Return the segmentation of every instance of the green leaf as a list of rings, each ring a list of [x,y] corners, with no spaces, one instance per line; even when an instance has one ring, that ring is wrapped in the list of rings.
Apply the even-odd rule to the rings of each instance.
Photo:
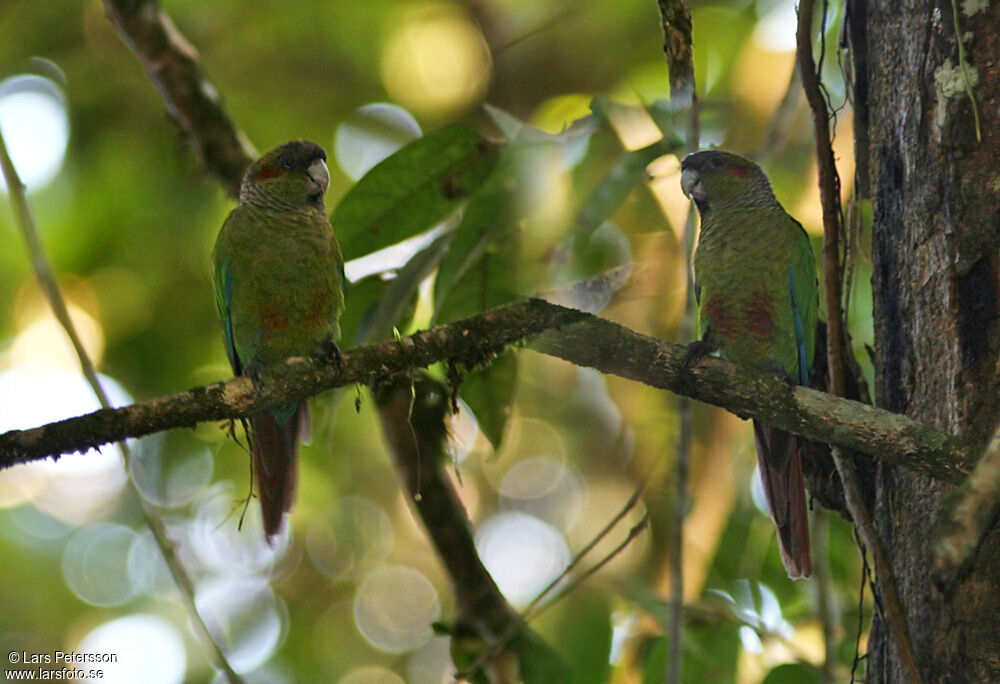
[[[770,671],[764,679],[762,684],[819,684],[822,680],[819,671],[815,667],[802,663],[786,663],[776,667]]]
[[[644,645],[645,656],[642,669],[643,675],[642,684],[659,684],[666,680],[667,658],[667,639],[664,635],[648,639]]]
[[[518,358],[513,351],[509,350],[499,355],[487,366],[469,371],[465,377],[459,390],[459,394],[469,407],[476,418],[480,429],[496,451],[500,447],[517,387]]]
[[[400,326],[408,310],[412,313],[413,301],[421,282],[430,275],[447,251],[453,235],[450,231],[439,236],[427,246],[418,252],[401,268],[397,272],[395,278],[389,281],[381,298],[369,317],[364,320],[358,330],[357,345],[379,341],[388,337],[394,327]]]
[[[491,177],[470,200],[464,211],[447,254],[442,261],[434,285],[434,312],[440,312],[445,299],[453,290],[456,283],[479,262],[489,247],[500,237],[507,227],[505,209],[513,197],[507,189],[507,176],[498,170]]]
[[[577,243],[581,244],[601,225],[606,221],[625,200],[631,191],[644,179],[647,166],[657,158],[677,151],[682,146],[678,140],[662,139],[646,147],[626,153],[616,162],[588,195],[584,201],[577,216],[574,233]]]
[[[358,331],[364,324],[364,320],[371,315],[381,298],[388,284],[386,280],[375,274],[363,278],[345,288],[345,308],[340,320],[341,339],[347,343],[356,346],[361,343],[358,339]]]
[[[437,322],[449,322],[500,306],[518,298],[517,282],[518,268],[518,234],[516,228],[505,223],[497,231],[493,242],[445,295],[436,313]],[[518,363],[513,352],[508,351],[495,358],[488,367],[471,370],[460,387],[459,394],[475,415],[481,430],[495,448],[500,446],[516,388]]]
[[[558,653],[535,632],[526,626],[510,643],[510,649],[519,656],[520,673],[522,681],[526,684],[548,684],[573,681],[572,672],[565,661],[560,657]]]
[[[473,129],[463,126],[452,126],[425,136],[407,145],[375,166],[341,199],[331,216],[347,261],[397,243],[429,228],[455,210],[489,176],[499,157],[499,145],[486,140]]]
[[[579,589],[539,620],[539,629],[553,645],[572,670],[572,678],[560,680],[580,684],[603,684],[610,679],[610,655],[612,640],[612,625],[610,599],[609,593]],[[545,623],[546,628],[541,628],[541,623]]]
[[[695,623],[689,620],[685,625],[683,640],[683,681],[693,683],[721,681],[735,681],[740,644],[737,626],[713,621]]]
[[[564,247],[565,252],[569,254],[571,258],[554,262],[550,270],[550,279],[554,287],[565,287],[609,270],[632,262],[633,254],[629,239],[619,227],[610,221],[605,223],[591,234],[587,239],[575,244],[571,238]]]

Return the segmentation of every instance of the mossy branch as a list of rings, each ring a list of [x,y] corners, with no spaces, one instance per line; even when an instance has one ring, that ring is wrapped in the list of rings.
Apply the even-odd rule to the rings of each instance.
[[[555,357],[723,407],[744,418],[756,418],[781,429],[852,450],[950,482],[959,482],[972,468],[983,446],[943,433],[907,417],[803,387],[792,387],[777,377],[710,357],[691,369],[685,366],[686,347],[660,341],[607,320],[537,299],[530,299],[402,338],[346,351],[343,366],[313,358],[294,358],[260,378],[256,386],[244,376],[120,408],[107,409],[25,430],[14,430],[0,435],[0,468],[71,452],[82,452],[110,442],[204,422],[246,417],[280,403],[297,400],[352,383],[370,384],[396,373],[446,360],[468,366],[478,365],[508,346],[527,341],[530,348]]]

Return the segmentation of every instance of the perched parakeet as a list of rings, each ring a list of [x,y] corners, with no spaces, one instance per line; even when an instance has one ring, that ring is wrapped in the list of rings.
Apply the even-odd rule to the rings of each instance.
[[[682,162],[681,190],[694,201],[702,221],[694,260],[695,288],[699,316],[698,329],[702,343],[718,350],[723,359],[775,373],[797,384],[807,385],[814,352],[818,301],[818,286],[813,252],[803,227],[781,207],[763,170],[745,158],[724,151],[702,151],[688,155]],[[782,559],[790,577],[805,577],[811,573],[806,503],[799,438],[791,434],[753,421],[760,474],[773,519],[777,525]]]
[[[227,353],[235,374],[255,377],[261,370],[293,356],[305,356],[321,351],[341,357],[335,341],[339,334],[339,320],[343,307],[343,259],[322,199],[330,181],[325,152],[318,144],[302,140],[288,142],[268,152],[246,170],[240,189],[239,204],[228,216],[219,233],[212,256],[216,299]],[[268,539],[279,532],[284,514],[290,510],[294,497],[298,443],[308,429],[308,407],[303,402],[284,404],[251,417],[250,444],[261,504],[264,529]]]

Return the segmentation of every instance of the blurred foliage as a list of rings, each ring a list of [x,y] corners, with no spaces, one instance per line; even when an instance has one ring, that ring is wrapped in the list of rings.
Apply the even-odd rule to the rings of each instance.
[[[315,139],[330,151],[333,180],[327,203],[354,270],[343,327],[346,346],[465,316],[635,260],[657,264],[643,282],[602,298],[603,314],[644,333],[675,341],[684,299],[684,268],[678,237],[689,207],[679,191],[678,157],[685,113],[670,114],[657,6],[650,0],[448,2],[441,0],[295,3],[163,0],[163,7],[196,48],[230,111],[260,151],[295,136]],[[249,475],[245,450],[215,424],[142,441],[137,479],[181,542],[181,555],[198,582],[200,605],[224,625],[235,663],[266,682],[445,682],[452,673],[447,636],[433,636],[429,623],[454,615],[447,576],[405,503],[367,392],[357,389],[315,399],[312,442],[302,449],[300,489],[289,535],[272,550],[261,543],[255,502],[238,532]],[[453,424],[455,474],[485,562],[509,597],[543,588],[645,482],[644,500],[597,547],[583,567],[610,551],[647,510],[652,527],[571,596],[531,623],[563,662],[548,662],[537,642],[515,643],[526,682],[557,671],[578,682],[663,681],[674,402],[664,393],[521,350],[463,377],[462,411]],[[0,80],[26,73],[47,77],[62,90],[71,131],[59,175],[29,196],[43,237],[99,369],[137,398],[149,398],[229,376],[212,302],[207,255],[231,203],[194,157],[136,62],[105,19],[100,0],[0,2]],[[133,634],[95,643],[97,628],[134,615],[153,616],[155,650],[180,642],[180,676],[143,681],[212,681],[212,672],[141,524],[137,501],[122,487],[117,456],[110,452],[98,468],[95,454],[0,473],[0,642],[10,651],[43,653],[84,648],[148,656]],[[752,491],[754,456],[748,425],[713,408],[697,407],[691,510],[685,528],[685,681],[813,681],[824,654],[813,583],[785,578],[771,524]],[[788,1],[693,2],[696,72],[702,105],[703,141],[757,157],[773,179],[778,197],[815,237],[821,226],[808,113],[798,93],[778,115],[793,65]],[[28,427],[56,417],[58,391],[39,380],[74,371],[36,291],[10,212],[0,208],[0,396],[0,428]],[[372,140],[398,150],[356,183],[343,170],[358,162],[334,157],[336,128],[363,105],[382,100],[410,110],[425,135],[412,142],[372,126]],[[838,676],[846,674],[869,601],[859,602],[860,564],[849,526],[832,518],[825,553],[831,566]],[[872,340],[864,227],[854,251],[850,325],[858,352]],[[850,111],[839,112],[836,144],[846,197],[853,173]],[[831,53],[823,74],[836,106],[844,100],[843,78]],[[493,539],[485,522],[532,519],[533,523]],[[836,45],[838,16],[830,16],[827,45]],[[13,383],[14,371],[36,373],[27,385]],[[106,600],[106,583],[121,589]]]

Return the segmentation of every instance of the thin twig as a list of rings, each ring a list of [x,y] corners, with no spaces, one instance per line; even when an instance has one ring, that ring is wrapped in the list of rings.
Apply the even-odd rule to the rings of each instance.
[[[504,634],[498,639],[471,664],[455,676],[463,679],[480,669],[487,662],[501,653],[524,627],[528,620],[536,618],[557,602],[569,595],[617,556],[635,540],[648,525],[650,516],[648,512],[630,529],[625,539],[595,564],[569,584],[546,604],[538,604],[563,579],[567,576],[568,568],[553,582],[540,592],[521,614],[521,620],[510,625]],[[577,561],[599,542],[613,526],[611,522],[593,539],[586,549],[577,555]],[[637,502],[641,491],[639,487],[616,517],[616,521],[621,519]]]
[[[959,20],[958,5],[958,0],[951,0],[952,11],[955,34],[958,51],[959,68],[961,73],[966,92],[970,101],[973,114],[975,131],[977,142],[982,142],[982,134],[980,118],[977,101],[973,89],[968,73],[969,68],[965,51],[963,37]]]
[[[850,684],[854,684],[859,664],[861,660],[864,656],[861,655],[861,641],[863,632],[864,600],[865,586],[870,580],[870,571],[868,562],[867,551],[862,543],[857,537],[857,528],[855,527],[855,538],[858,545],[862,562],[862,568],[858,594],[858,617],[855,644],[855,650],[852,662]]]
[[[31,259],[35,276],[56,318],[72,344],[86,379],[102,407],[108,409],[112,407],[91,359],[85,349],[73,323],[38,234],[27,200],[25,188],[12,162],[3,135],[0,131],[0,164],[20,229]],[[194,587],[185,569],[174,552],[174,544],[167,534],[165,526],[152,506],[133,481],[130,450],[124,440],[116,444],[123,458],[125,471],[132,489],[140,502],[145,522],[151,531],[165,562],[178,586],[188,612],[212,658],[231,684],[239,684],[242,680],[235,672],[199,614],[194,601]]]
[[[824,96],[813,55],[812,32],[814,9],[813,0],[801,0],[796,34],[798,66],[807,100],[812,110],[824,230],[823,255],[825,300],[827,311],[827,356],[829,376],[828,393],[844,397],[846,385],[844,316],[842,311],[840,252],[839,240],[842,223],[842,211],[840,199],[840,185],[831,144],[828,104]],[[911,682],[919,683],[921,679],[908,629],[886,552],[871,519],[871,514],[862,496],[853,460],[834,445],[831,453],[844,488],[845,502],[865,544],[872,553],[873,563],[884,600],[886,615],[895,638],[902,667]]]
[[[675,406],[678,422],[678,433],[675,451],[674,484],[670,554],[671,587],[670,591],[666,683],[681,684],[683,657],[684,580],[683,531],[688,508],[690,463],[693,441],[693,401],[686,396],[676,395]],[[691,11],[687,0],[658,0],[664,39],[664,51],[668,67],[670,83],[670,102],[674,113],[688,109],[686,148],[689,153],[698,149],[700,134],[697,95],[693,60]],[[695,339],[694,309],[694,286],[691,268],[686,268],[685,304],[680,333],[682,343]],[[689,211],[681,238],[685,264],[690,264],[694,245],[695,225],[694,211]]]
[[[579,564],[586,557],[635,506],[641,497],[649,478],[645,478],[636,489],[620,510],[608,522],[576,555],[561,573],[544,588],[535,597],[521,612],[522,616],[525,620],[530,619],[539,605]]]
[[[860,537],[872,556],[872,563],[881,593],[884,613],[894,635],[901,665],[907,680],[913,684],[919,684],[923,681],[917,662],[905,616],[885,549],[881,542],[867,506],[860,497],[861,486],[857,481],[857,474],[852,460],[841,452],[840,448],[835,446],[830,450],[839,475],[844,485],[845,499]]]
[[[550,602],[538,607],[530,617],[535,618],[563,598],[570,595],[581,585],[615,558],[645,530],[648,525],[650,517],[648,511],[629,531],[628,536],[598,562],[570,583],[557,595]]]
[[[690,480],[690,464],[693,441],[693,400],[677,394],[676,407],[679,422],[674,471],[674,498],[671,513],[672,527],[670,539],[670,581],[671,589],[669,606],[667,667],[666,680],[667,684],[680,684],[682,680],[684,617],[684,525],[688,512]],[[692,307],[689,301],[682,326],[688,332],[693,332]],[[685,238],[685,255],[691,256],[690,244]],[[693,212],[689,212],[688,223],[693,222]],[[693,292],[690,274],[688,292]],[[694,233],[685,229],[685,235]],[[692,335],[683,339],[693,339]]]
[[[845,340],[841,299],[841,278],[839,237],[841,226],[840,184],[831,144],[831,134],[827,104],[823,95],[812,52],[813,0],[802,0],[800,4],[797,31],[797,62],[804,91],[812,111],[824,229],[823,252],[823,264],[825,301],[827,312],[827,358],[830,378],[828,391],[837,396],[844,396],[845,384],[844,352]]]
[[[836,680],[838,614],[829,561],[829,512],[823,509],[817,509],[812,516],[813,526],[811,534],[813,542],[814,556],[814,581],[817,592],[818,615],[822,627],[824,646],[824,659],[821,669],[821,676],[824,684],[833,684]]]

